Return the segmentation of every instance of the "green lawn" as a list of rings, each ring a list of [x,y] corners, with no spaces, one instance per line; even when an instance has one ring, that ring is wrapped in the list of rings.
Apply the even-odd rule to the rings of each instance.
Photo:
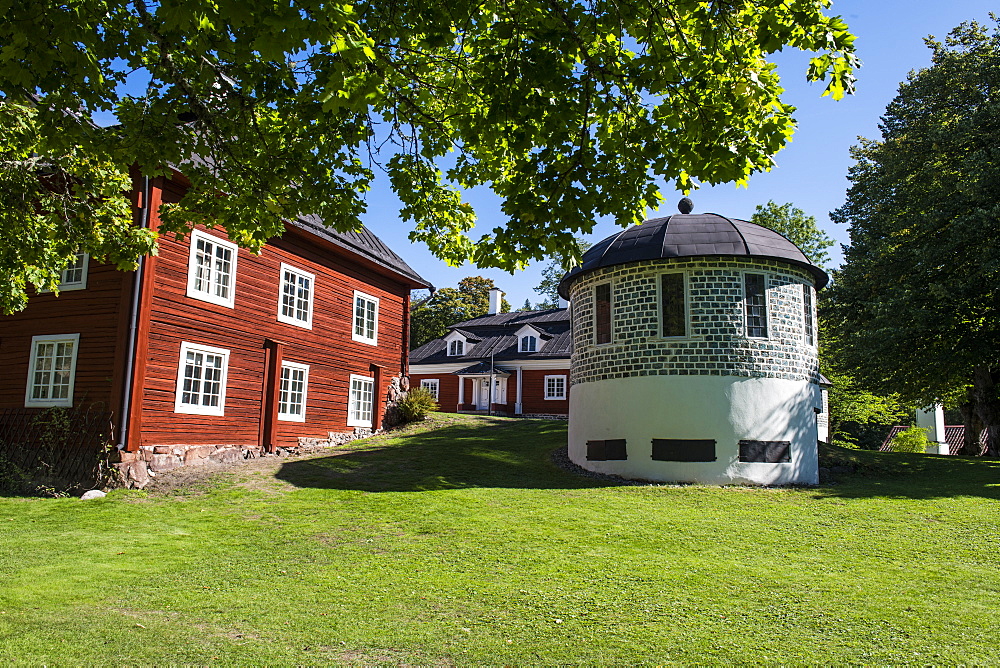
[[[168,493],[116,492],[101,500],[0,498],[0,662],[51,665],[180,663],[357,664],[624,664],[752,662],[901,664],[999,663],[1000,647],[995,628],[1000,602],[1000,463],[947,457],[839,452],[859,469],[819,488],[775,489],[616,485],[574,476],[550,464],[549,453],[565,439],[565,423],[434,416],[435,430],[412,429],[405,437],[371,439],[338,456],[263,462],[217,474],[196,487]]]

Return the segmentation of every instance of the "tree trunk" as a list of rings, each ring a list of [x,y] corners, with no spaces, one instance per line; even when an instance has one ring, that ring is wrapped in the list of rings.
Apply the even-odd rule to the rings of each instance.
[[[1000,368],[979,365],[974,368],[972,395],[975,411],[984,426],[987,436],[987,446],[985,455],[991,457],[1000,457],[1000,399],[997,385],[1000,380]]]
[[[972,388],[970,387],[968,393],[968,400],[958,407],[963,417],[964,431],[963,445],[957,454],[965,456],[979,456],[983,449],[980,440],[981,434],[983,430],[983,426],[974,408],[972,393]]]

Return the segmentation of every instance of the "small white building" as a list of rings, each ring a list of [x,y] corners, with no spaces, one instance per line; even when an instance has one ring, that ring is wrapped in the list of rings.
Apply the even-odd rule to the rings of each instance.
[[[570,375],[569,459],[589,470],[651,481],[763,484],[817,484],[817,414],[823,410],[818,366],[815,292],[827,284],[829,277],[786,238],[768,228],[714,214],[690,214],[690,200],[681,200],[681,214],[647,221],[603,240],[585,253],[582,264],[562,277],[559,295],[571,301],[574,344]]]

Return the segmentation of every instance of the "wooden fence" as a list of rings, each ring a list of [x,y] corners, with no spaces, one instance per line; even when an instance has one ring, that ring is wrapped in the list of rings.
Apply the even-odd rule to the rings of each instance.
[[[107,411],[55,409],[41,411],[21,409],[0,409],[0,459],[14,465],[33,478],[44,480],[50,484],[67,487],[88,486],[100,481],[102,476],[102,465],[111,437],[111,413]]]

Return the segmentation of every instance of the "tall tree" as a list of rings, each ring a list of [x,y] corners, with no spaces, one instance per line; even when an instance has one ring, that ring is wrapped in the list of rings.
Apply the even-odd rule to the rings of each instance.
[[[381,170],[403,203],[402,217],[413,222],[411,237],[454,266],[466,261],[511,270],[569,249],[575,234],[589,232],[600,216],[628,226],[660,201],[658,182],[673,181],[685,192],[697,183],[745,182],[752,173],[769,169],[794,130],[793,108],[782,102],[779,77],[768,57],[788,46],[814,53],[806,77],[827,82],[825,93],[838,98],[853,88],[854,39],[840,17],[826,15],[830,0],[647,1],[569,0],[376,0],[354,4],[315,0],[242,0],[149,2],[142,0],[1,0],[0,5],[0,101],[36,105],[37,152],[46,157],[74,150],[114,167],[118,179],[135,163],[150,176],[178,166],[193,183],[181,202],[163,208],[164,231],[182,233],[196,223],[222,226],[237,243],[254,250],[282,231],[282,220],[305,213],[320,215],[332,228],[354,230],[365,207],[364,194]],[[506,223],[473,236],[475,213],[460,191],[486,185],[502,198]],[[0,245],[29,242],[37,247],[26,264],[0,266],[3,273],[56,270],[45,234],[23,239],[0,227]],[[59,243],[100,252],[101,231],[86,216],[76,216]],[[96,112],[114,111],[120,124],[103,130],[89,122]],[[132,223],[123,213],[113,221],[123,229]],[[138,245],[121,249],[134,260]]]
[[[451,325],[488,314],[490,290],[496,287],[493,280],[477,276],[460,279],[457,288],[443,287],[425,297],[419,296],[412,301],[410,312],[410,346],[412,350],[427,342],[445,335]],[[506,297],[501,297],[500,313],[510,312],[511,306]]]
[[[549,309],[557,307],[560,299],[558,292],[558,286],[564,274],[578,264],[583,254],[594,244],[581,238],[576,238],[573,245],[569,247],[568,251],[553,257],[542,270],[542,281],[533,289],[536,293],[542,295],[545,299],[535,305],[536,309]]]
[[[815,217],[808,215],[802,210],[789,203],[779,205],[770,199],[766,204],[756,206],[755,213],[750,217],[750,222],[769,228],[781,234],[797,245],[812,263],[824,268],[830,258],[825,249],[833,246],[834,242],[818,227]]]
[[[1000,135],[1000,25],[989,28],[973,22],[960,25],[942,42],[927,38],[932,54],[932,66],[911,73],[881,119],[882,140],[864,140],[852,150],[856,163],[849,172],[851,184],[846,203],[832,214],[835,222],[849,223],[851,240],[834,288],[842,357],[858,369],[859,377],[874,391],[897,391],[907,400],[924,405],[962,395],[969,415],[977,417],[987,429],[989,454],[1000,455],[1000,204],[1000,162],[997,158],[997,139]]]

